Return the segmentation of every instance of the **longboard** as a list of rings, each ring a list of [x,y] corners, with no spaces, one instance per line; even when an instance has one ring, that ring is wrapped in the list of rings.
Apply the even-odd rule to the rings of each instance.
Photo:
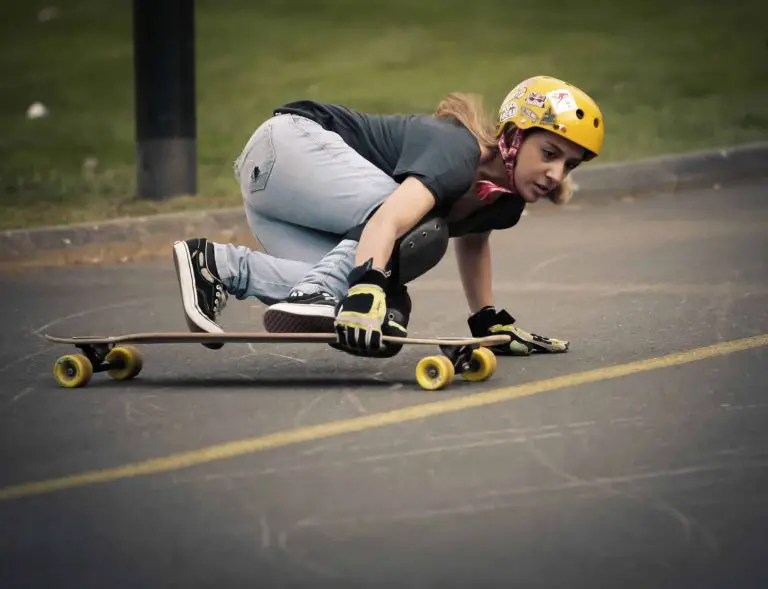
[[[95,372],[107,372],[114,380],[128,380],[138,375],[143,367],[143,355],[133,346],[123,344],[171,344],[188,343],[211,344],[240,343],[314,343],[332,344],[337,340],[334,333],[284,333],[250,332],[199,333],[189,332],[147,332],[110,336],[89,335],[85,336],[61,337],[45,334],[47,340],[54,343],[74,345],[83,352],[61,356],[54,365],[54,376],[60,385],[67,388],[86,386]],[[436,356],[429,356],[421,359],[416,368],[416,380],[421,387],[427,390],[437,390],[449,385],[457,372],[467,381],[482,381],[492,376],[496,369],[496,357],[488,347],[510,342],[510,337],[506,335],[494,335],[480,338],[460,338],[448,337],[426,338],[383,336],[384,343],[408,345],[425,345],[438,346],[443,354]]]
[[[44,334],[45,339],[54,343],[93,345],[113,345],[127,343],[158,344],[167,343],[332,343],[336,341],[336,335],[332,333],[286,333],[252,332],[199,333],[189,332],[147,332],[110,336],[99,336],[95,335],[83,336],[61,337]],[[510,337],[506,335],[494,335],[480,338],[462,338],[448,337],[426,338],[383,336],[383,342],[396,343],[407,345],[444,345],[453,346],[476,345],[486,347],[510,342]]]

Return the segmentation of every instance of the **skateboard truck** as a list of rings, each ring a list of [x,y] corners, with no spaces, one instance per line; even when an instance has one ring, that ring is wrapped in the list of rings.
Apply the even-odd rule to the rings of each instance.
[[[92,364],[95,372],[101,372],[105,370],[105,364],[108,368],[112,368],[111,364],[106,361],[106,358],[113,347],[111,344],[76,344],[76,346],[88,359]]]
[[[457,346],[449,345],[439,345],[441,351],[451,362],[454,368],[455,374],[462,374],[472,370],[477,368],[477,360],[473,361],[473,351],[481,347],[475,343],[468,345]]]

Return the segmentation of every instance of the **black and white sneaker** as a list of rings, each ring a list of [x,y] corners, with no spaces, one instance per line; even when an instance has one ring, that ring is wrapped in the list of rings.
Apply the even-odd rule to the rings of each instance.
[[[179,241],[174,244],[174,262],[178,278],[186,321],[191,332],[220,333],[224,331],[216,321],[227,301],[228,295],[219,277],[216,267],[213,245],[204,238]],[[206,343],[205,346],[214,349],[220,349],[223,343]]]
[[[293,291],[286,300],[272,305],[265,311],[263,319],[265,328],[268,332],[281,333],[334,333],[335,310],[337,302],[333,296],[324,292],[308,294],[298,291]]]

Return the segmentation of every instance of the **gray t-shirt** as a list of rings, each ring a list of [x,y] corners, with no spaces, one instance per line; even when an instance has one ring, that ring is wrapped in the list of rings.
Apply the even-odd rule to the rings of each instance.
[[[367,160],[400,183],[410,176],[418,178],[435,196],[437,214],[447,215],[452,205],[473,186],[480,157],[480,149],[476,139],[467,128],[459,123],[424,115],[376,115],[358,112],[343,106],[306,100],[292,102],[275,109],[275,113],[290,113],[303,116],[318,123],[325,129],[339,134],[346,143]],[[491,205],[483,208],[467,219],[449,225],[452,236],[510,227],[518,222],[525,204],[521,198],[505,194]]]

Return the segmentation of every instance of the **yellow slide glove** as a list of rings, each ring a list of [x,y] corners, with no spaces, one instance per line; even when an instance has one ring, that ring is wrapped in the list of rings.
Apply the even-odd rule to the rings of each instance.
[[[543,353],[560,353],[568,351],[569,347],[568,341],[549,338],[525,331],[514,326],[515,320],[506,310],[497,311],[494,307],[486,307],[469,317],[468,322],[473,337],[482,337],[490,335],[508,335],[512,338],[509,343],[495,346],[491,348],[497,355],[527,356],[534,352]]]
[[[388,277],[382,272],[371,267],[370,263],[354,269],[350,275],[350,289],[337,307],[335,322],[338,346],[335,346],[358,355],[374,355],[383,347],[382,336],[382,325],[385,320],[387,307],[385,291]]]

